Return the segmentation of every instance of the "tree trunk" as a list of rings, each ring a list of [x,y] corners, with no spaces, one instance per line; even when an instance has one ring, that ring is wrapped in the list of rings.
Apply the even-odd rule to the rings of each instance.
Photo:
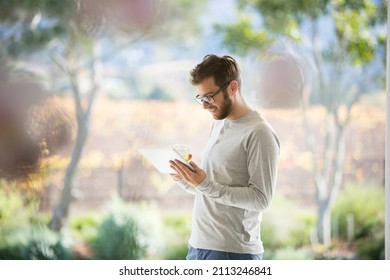
[[[332,117],[328,118],[328,122],[329,128],[326,133],[325,152],[324,164],[326,168],[323,169],[318,176],[316,180],[317,196],[318,214],[317,229],[319,242],[323,244],[325,247],[329,247],[331,243],[331,234],[332,230],[331,217],[331,208],[336,200],[342,185],[343,173],[344,170],[343,165],[345,157],[345,131],[346,123],[338,123],[333,115]]]
[[[319,201],[318,204],[318,218],[317,223],[318,239],[319,243],[323,244],[326,248],[330,246],[331,242],[331,215],[330,206],[327,200],[323,201]]]
[[[316,157],[318,150],[313,140],[314,138],[313,133],[308,123],[308,119],[306,113],[306,107],[303,105],[303,121],[307,136],[307,143],[312,155],[313,167],[313,175],[315,180],[316,192],[317,214],[317,232],[318,242],[328,248],[331,243],[331,234],[332,230],[331,217],[331,208],[336,199],[342,184],[343,170],[343,166],[345,155],[345,130],[346,122],[341,124],[337,122],[334,113],[328,111],[326,122],[326,128],[324,138],[324,149],[320,157]]]
[[[76,74],[71,71],[68,72],[73,92],[76,110],[78,127],[75,145],[73,151],[71,160],[66,170],[63,190],[59,201],[54,211],[52,219],[50,223],[50,228],[54,230],[58,231],[65,225],[69,212],[69,207],[74,197],[72,196],[73,184],[73,180],[89,133],[89,123],[91,111],[94,103],[95,98],[99,89],[101,77],[101,63],[99,59],[97,59],[96,50],[93,46],[92,62],[89,71],[90,69],[91,76],[90,76],[92,87],[86,101],[87,107],[82,106],[83,101],[82,100],[78,79]]]
[[[73,178],[77,169],[78,164],[86,141],[88,136],[88,124],[86,121],[82,121],[82,123],[78,123],[78,130],[77,134],[76,141],[72,155],[71,161],[67,167],[64,179],[64,185],[61,197],[59,202],[54,211],[52,219],[50,223],[50,227],[52,230],[59,231],[64,225],[68,216],[69,210],[69,206],[73,199],[72,193],[73,185]]]

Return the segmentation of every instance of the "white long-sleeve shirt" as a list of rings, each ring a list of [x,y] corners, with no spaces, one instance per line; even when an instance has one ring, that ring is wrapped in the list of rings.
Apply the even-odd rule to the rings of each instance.
[[[194,188],[183,181],[177,182],[182,188],[195,195],[193,211],[192,231],[189,243],[192,247],[196,248],[238,253],[260,254],[264,252],[263,246],[260,235],[260,225],[263,211],[269,206],[275,189],[277,174],[280,144],[269,123],[254,110],[237,120],[230,121],[226,119],[215,122],[207,145],[203,153],[201,167],[206,172],[207,176],[198,187]]]

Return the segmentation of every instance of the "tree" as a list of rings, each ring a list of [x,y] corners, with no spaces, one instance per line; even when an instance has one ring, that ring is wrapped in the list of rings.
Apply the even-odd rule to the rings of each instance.
[[[95,55],[95,50],[88,33],[82,27],[78,17],[76,17],[77,1],[60,2],[48,0],[30,1],[4,1],[0,2],[3,19],[2,26],[3,52],[16,58],[26,60],[33,54],[45,50],[69,81],[75,104],[77,119],[77,128],[76,139],[71,159],[65,173],[64,186],[60,201],[55,210],[51,223],[51,227],[57,230],[61,228],[61,220],[67,217],[69,207],[72,197],[72,180],[78,164],[84,144],[87,138],[89,117],[91,112],[93,102],[98,89],[97,79],[98,81],[97,61],[93,59],[86,70],[90,72],[90,79],[92,85],[86,101],[81,100],[83,94],[80,88],[80,74],[82,70],[77,56],[85,55],[89,59]],[[85,58],[80,61],[85,62]]]
[[[319,151],[314,142],[311,130],[305,117],[305,126],[308,134],[307,143],[312,155],[312,168],[316,189],[316,198],[318,209],[317,233],[319,241],[326,246],[330,245],[331,237],[331,225],[330,208],[335,201],[342,185],[343,175],[343,166],[345,154],[345,131],[351,117],[351,109],[363,93],[370,92],[375,86],[375,76],[384,77],[384,63],[378,63],[378,59],[384,61],[384,52],[386,12],[387,1],[317,0],[280,1],[266,0],[238,0],[240,9],[249,12],[244,16],[240,16],[237,22],[216,27],[223,35],[224,43],[234,52],[243,55],[263,53],[283,40],[287,40],[299,46],[301,51],[305,52],[314,66],[310,96],[311,102],[321,104],[326,110],[326,119],[323,151]],[[301,94],[301,100],[305,114],[307,105]]]
[[[7,1],[2,3],[2,9],[7,15],[4,21],[6,28],[16,29],[20,32],[2,33],[6,37],[5,52],[19,58],[40,51],[44,49],[62,72],[68,80],[74,100],[76,110],[77,130],[75,143],[70,162],[66,170],[65,174],[63,191],[59,202],[54,212],[51,224],[52,228],[58,230],[62,227],[62,222],[67,216],[72,197],[72,181],[88,135],[88,125],[94,99],[98,91],[100,75],[99,64],[92,36],[88,33],[88,28],[95,26],[84,26],[77,13],[78,9],[85,8],[82,3],[88,3],[74,1],[57,3],[57,1],[43,0],[39,1],[17,1],[13,2]],[[80,80],[83,72],[89,72],[87,78],[91,84],[90,89],[83,93],[80,86]],[[88,17],[89,23],[95,24],[101,15],[97,14],[95,18]],[[87,61],[87,66],[82,65]],[[85,9],[85,13],[90,12]]]
[[[39,54],[39,62],[49,64],[47,71],[53,73],[53,86],[59,88],[62,84],[71,92],[74,102],[77,126],[76,137],[71,158],[65,172],[63,190],[51,221],[51,228],[58,230],[62,227],[67,218],[70,205],[73,199],[73,181],[88,135],[89,123],[94,102],[99,91],[103,73],[101,64],[147,34],[151,37],[163,37],[170,33],[168,29],[170,24],[180,27],[174,30],[181,30],[180,24],[174,16],[171,21],[171,16],[193,7],[192,1],[184,0],[163,5],[160,0],[76,0],[68,1],[42,0],[37,1],[27,0],[10,1],[0,0],[0,37],[3,44],[0,47],[0,54],[26,61],[30,60],[33,54]],[[86,83],[89,88],[82,87]]]

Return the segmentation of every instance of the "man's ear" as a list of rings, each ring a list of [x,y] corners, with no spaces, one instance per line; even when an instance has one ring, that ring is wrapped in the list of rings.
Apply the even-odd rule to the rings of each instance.
[[[238,82],[235,80],[231,81],[231,82],[229,86],[231,92],[231,96],[233,96],[237,93],[239,88],[238,86]]]

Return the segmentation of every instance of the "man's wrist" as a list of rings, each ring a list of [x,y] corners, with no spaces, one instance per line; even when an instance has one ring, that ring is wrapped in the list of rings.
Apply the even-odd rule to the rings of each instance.
[[[209,178],[207,176],[194,188],[201,189],[206,189],[209,184]]]

